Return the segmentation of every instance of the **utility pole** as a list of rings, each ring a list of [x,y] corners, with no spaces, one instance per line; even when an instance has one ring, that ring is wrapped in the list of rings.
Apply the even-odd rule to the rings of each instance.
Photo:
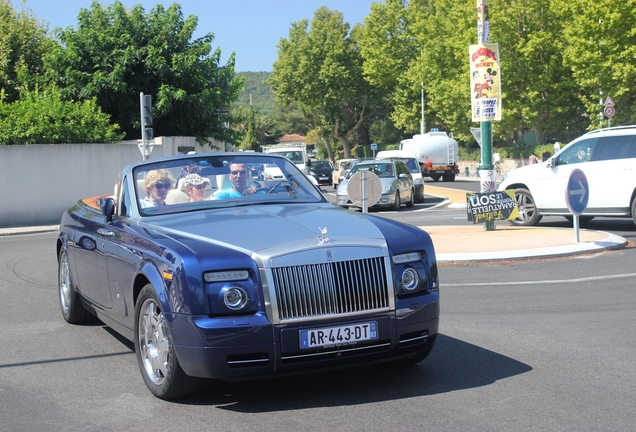
[[[488,9],[487,0],[477,0],[477,22],[478,44],[471,46],[469,51],[471,66],[472,116],[474,122],[480,122],[481,142],[481,157],[480,180],[481,193],[496,192],[496,180],[493,162],[492,139],[492,120],[501,120],[501,100],[500,75],[498,45],[489,42],[490,24],[488,17]],[[495,230],[495,220],[484,222],[484,230]]]

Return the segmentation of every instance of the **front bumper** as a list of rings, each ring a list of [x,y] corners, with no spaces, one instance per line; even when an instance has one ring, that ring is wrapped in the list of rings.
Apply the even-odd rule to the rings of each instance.
[[[254,377],[261,377],[389,360],[409,356],[426,348],[428,342],[432,343],[439,327],[439,296],[437,292],[429,292],[411,299],[398,301],[400,308],[391,312],[373,313],[352,317],[275,325],[270,324],[264,315],[228,318],[195,317],[182,315],[172,317],[171,325],[177,357],[185,373],[192,376],[227,380]],[[366,322],[375,320],[378,324],[379,339],[352,344],[304,350],[300,348],[299,330]]]

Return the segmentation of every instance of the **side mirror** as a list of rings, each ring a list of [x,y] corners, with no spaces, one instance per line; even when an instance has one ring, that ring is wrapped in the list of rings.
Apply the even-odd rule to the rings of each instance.
[[[556,164],[556,158],[554,157],[552,157],[547,160],[547,167],[554,167]]]
[[[100,208],[103,215],[106,216],[107,222],[112,221],[115,209],[114,199],[110,197],[105,197],[107,198],[102,198],[98,200],[98,204]]]

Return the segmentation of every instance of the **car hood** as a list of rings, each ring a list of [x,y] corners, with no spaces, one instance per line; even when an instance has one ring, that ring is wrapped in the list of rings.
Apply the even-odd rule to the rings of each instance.
[[[547,166],[547,162],[540,162],[536,164],[527,165],[510,171],[506,174],[504,178],[497,189],[502,190],[509,185],[513,183],[521,182],[522,183],[527,180],[536,178],[537,174],[542,171],[549,169]]]
[[[219,209],[192,212],[184,214],[154,217],[151,223],[143,223],[145,229],[155,228],[167,236],[179,241],[183,236],[220,245],[249,253],[287,244],[287,249],[305,249],[323,244],[321,230],[325,230],[324,237],[331,246],[371,243],[378,245],[380,239],[384,245],[384,236],[378,227],[362,214],[349,211],[325,204],[296,204],[292,205],[268,205]]]

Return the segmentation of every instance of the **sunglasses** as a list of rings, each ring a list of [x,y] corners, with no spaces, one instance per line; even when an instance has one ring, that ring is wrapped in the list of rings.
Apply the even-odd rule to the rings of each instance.
[[[237,175],[246,175],[247,173],[247,171],[245,170],[234,170],[236,171],[231,171],[231,174],[236,176]]]
[[[166,189],[170,188],[172,184],[173,183],[155,183],[154,185],[156,189],[162,189],[160,188]]]
[[[201,190],[206,188],[206,184],[204,182],[203,184],[197,185],[192,185],[192,187],[197,188],[195,189]]]

